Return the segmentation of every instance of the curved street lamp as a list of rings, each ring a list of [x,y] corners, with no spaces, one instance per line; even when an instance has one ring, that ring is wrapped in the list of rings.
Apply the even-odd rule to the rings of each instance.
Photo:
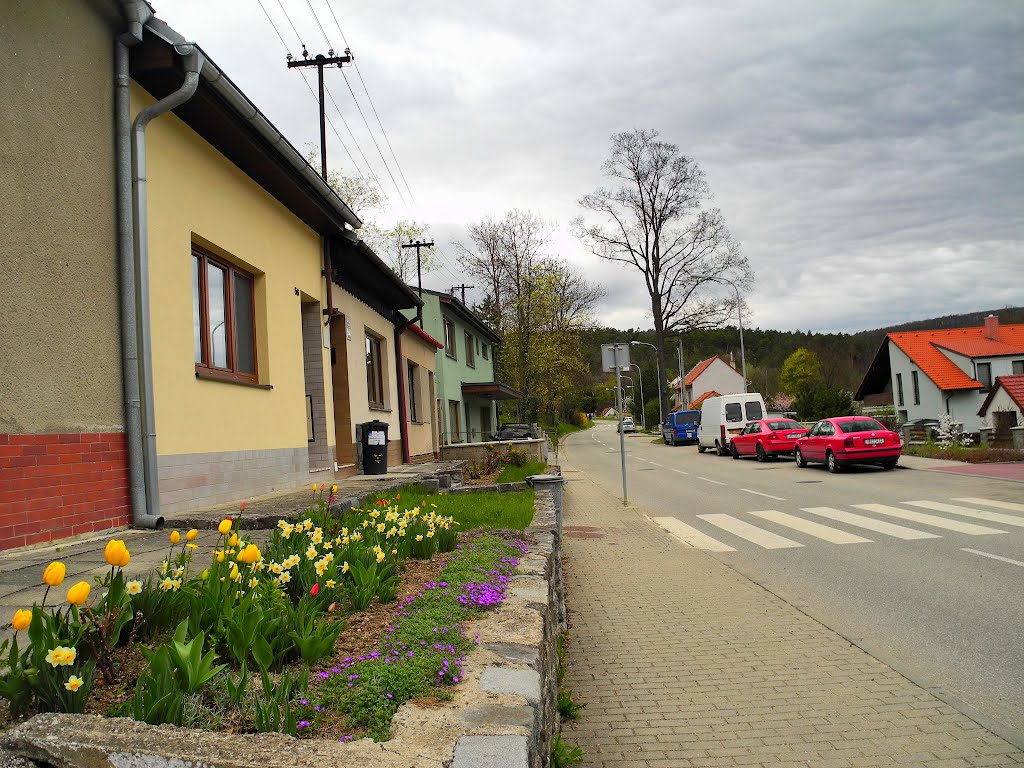
[[[657,353],[657,348],[655,345],[637,340],[632,340],[630,345],[639,345],[648,346],[655,350],[658,381],[658,393],[659,415],[660,424],[664,424],[664,416],[661,398],[662,390],[663,385],[659,359]]]
[[[737,309],[741,349],[741,359],[743,383],[743,393],[747,393],[747,378],[745,362],[745,352],[743,336],[742,311],[739,291],[734,281],[728,278],[706,275],[694,275],[695,278],[707,280],[715,282],[728,284],[732,286],[736,294],[737,302]]]

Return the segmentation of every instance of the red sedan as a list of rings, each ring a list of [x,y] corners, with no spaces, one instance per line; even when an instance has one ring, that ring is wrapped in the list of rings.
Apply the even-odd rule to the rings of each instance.
[[[847,416],[821,420],[812,426],[806,437],[799,440],[794,448],[794,456],[797,466],[802,468],[811,462],[824,463],[830,473],[836,473],[848,464],[878,464],[887,470],[895,468],[902,451],[900,436],[873,419],[862,416]]]
[[[807,429],[792,419],[779,419],[764,419],[750,422],[740,434],[733,436],[729,443],[732,456],[736,460],[743,456],[756,456],[760,463],[780,455],[791,456],[797,439],[804,437],[807,433]]]

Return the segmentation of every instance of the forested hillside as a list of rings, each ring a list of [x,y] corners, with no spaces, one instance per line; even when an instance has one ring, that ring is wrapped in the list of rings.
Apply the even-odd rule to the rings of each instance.
[[[886,333],[927,329],[980,326],[987,315],[995,313],[1003,324],[1024,323],[1024,307],[988,310],[916,321],[890,327],[862,331],[854,334],[796,332],[744,328],[748,380],[752,390],[760,391],[767,398],[780,390],[779,375],[786,358],[799,348],[804,347],[816,353],[821,360],[827,385],[855,390]],[[584,403],[585,410],[594,410],[612,403],[613,392],[607,390],[609,377],[601,371],[601,344],[635,340],[654,343],[654,331],[644,330],[600,328],[582,332],[584,358],[591,371],[593,388]],[[739,332],[735,326],[716,330],[688,332],[681,337],[684,370],[689,370],[699,361],[717,354],[733,360],[738,370],[741,363]],[[652,400],[656,377],[654,352],[650,347],[632,346],[631,361],[641,366],[646,400]],[[666,379],[670,380],[678,374],[677,342],[672,341],[665,350],[668,363]]]

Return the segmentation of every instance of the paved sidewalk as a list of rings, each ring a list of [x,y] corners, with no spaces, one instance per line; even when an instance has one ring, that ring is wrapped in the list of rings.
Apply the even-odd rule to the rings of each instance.
[[[931,768],[1024,765],[1024,753],[817,622],[703,552],[685,547],[645,519],[642,507],[627,507],[570,465],[562,463],[566,475],[564,561],[570,627],[569,668],[565,684],[586,707],[578,721],[563,723],[563,740],[583,747],[590,768],[731,766],[816,767],[911,765]]]

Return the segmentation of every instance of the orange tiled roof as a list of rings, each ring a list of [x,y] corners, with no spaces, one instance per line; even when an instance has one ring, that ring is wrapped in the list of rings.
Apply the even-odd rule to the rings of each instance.
[[[703,402],[710,397],[719,397],[722,395],[716,391],[712,390],[704,393],[692,402],[690,404],[689,408],[694,410],[699,409]]]
[[[986,338],[984,327],[889,333],[887,338],[906,354],[941,390],[980,389],[982,385],[961,369],[941,351],[940,347],[974,357],[996,356],[1016,353],[1004,350],[1012,348],[1024,348],[1024,325],[999,325],[999,341]],[[1005,351],[994,352],[989,351],[997,347]]]
[[[936,342],[936,346],[970,357],[991,357],[1024,354],[1024,343],[1007,343],[1002,340],[994,340],[986,338],[979,339],[958,339]]]
[[[717,355],[700,362],[686,375],[685,383],[688,387],[693,384],[697,377],[701,375],[713,362],[720,359],[729,367],[736,371],[726,360],[719,355]],[[739,371],[735,372],[740,375]]]
[[[1019,375],[1001,376],[997,376],[993,386],[978,413],[980,416],[984,416],[1000,385],[1005,390],[1010,397],[1023,412],[1024,410],[1024,375]]]

